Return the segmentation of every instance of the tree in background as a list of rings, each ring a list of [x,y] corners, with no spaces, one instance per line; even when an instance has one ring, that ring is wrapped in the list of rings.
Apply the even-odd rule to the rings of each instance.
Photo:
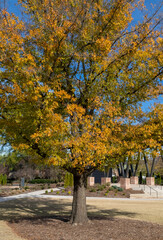
[[[143,1],[129,0],[75,0],[67,1],[57,0],[19,0],[26,14],[26,21],[20,21],[14,14],[10,14],[5,10],[1,10],[0,21],[0,61],[1,65],[0,80],[0,94],[2,100],[0,104],[0,133],[4,141],[9,142],[14,149],[27,152],[31,155],[37,155],[37,161],[60,166],[73,174],[74,182],[74,187],[71,222],[76,223],[83,223],[87,221],[85,189],[88,175],[100,166],[105,165],[108,161],[115,164],[119,162],[117,157],[124,154],[124,147],[129,143],[123,136],[124,130],[130,126],[140,116],[139,109],[141,102],[151,99],[159,95],[160,79],[162,72],[161,63],[162,59],[160,50],[162,42],[159,28],[160,20],[157,16],[159,9],[151,16],[144,16],[143,22],[132,25],[132,14],[135,9],[144,7]],[[126,151],[126,155],[131,155],[131,148]]]

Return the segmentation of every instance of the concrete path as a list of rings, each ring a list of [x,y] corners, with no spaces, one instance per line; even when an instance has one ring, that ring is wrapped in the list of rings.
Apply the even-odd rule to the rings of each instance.
[[[37,197],[35,198],[39,197],[43,197],[45,196],[45,197],[49,195],[42,195],[45,194],[46,191],[50,192],[51,190],[55,191],[59,191],[61,189],[57,188],[51,188],[53,189],[48,190],[50,189],[41,190],[27,193],[23,193],[23,194],[16,195],[5,197],[0,197],[0,202],[8,201],[18,199],[32,197]]]
[[[9,227],[5,221],[0,221],[0,240],[26,240],[20,237],[15,233],[14,233],[10,227]]]

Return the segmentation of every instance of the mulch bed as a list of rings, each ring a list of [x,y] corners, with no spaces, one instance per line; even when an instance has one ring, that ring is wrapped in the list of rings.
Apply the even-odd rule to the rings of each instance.
[[[103,218],[93,217],[89,223],[81,225],[72,225],[68,222],[68,218],[66,217],[61,218],[57,217],[45,218],[43,217],[41,218],[22,219],[17,222],[10,222],[9,225],[18,235],[28,240],[103,240],[105,239],[112,240],[163,240],[163,226],[157,224],[149,223],[142,221],[124,219],[110,218]]]
[[[17,186],[7,186],[3,188],[0,188],[0,197],[4,197],[9,196],[26,193],[39,190],[48,189],[49,188],[48,192],[45,190],[45,194],[52,195],[70,195],[70,197],[73,193],[73,189],[72,187],[68,187],[64,189],[63,188],[64,184],[62,183],[58,184],[49,184],[51,185],[45,184],[39,184],[29,185],[23,189],[19,189],[19,187]],[[95,186],[89,187],[86,190],[86,196],[89,197],[98,197],[117,198],[129,198],[130,196],[130,194],[137,194],[144,193],[143,190],[140,190],[136,191],[131,189],[120,191],[119,192],[118,188],[113,189],[109,184],[103,185],[96,184]],[[53,192],[51,192],[50,188],[55,188],[57,187],[61,187],[61,190]]]
[[[114,184],[112,187],[108,184],[104,185],[95,184],[97,185],[90,187],[89,186],[86,190],[86,196],[89,197],[97,197],[114,198],[130,198],[130,194],[142,194],[144,193],[143,190],[137,190],[129,189],[125,190],[117,187],[114,188]],[[48,195],[59,195],[68,196],[66,195],[72,196],[73,192],[73,188],[71,187],[67,187],[67,188],[52,192],[47,190],[45,194]]]

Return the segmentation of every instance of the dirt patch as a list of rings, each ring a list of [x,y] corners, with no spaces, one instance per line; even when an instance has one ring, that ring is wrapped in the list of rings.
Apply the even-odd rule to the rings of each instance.
[[[25,238],[29,240],[86,240],[101,240],[105,239],[116,240],[147,240],[145,239],[152,240],[163,240],[163,226],[156,224],[133,220],[121,219],[106,218],[102,217],[103,218],[95,217],[91,218],[91,222],[87,224],[74,226],[69,224],[68,221],[69,219],[65,217],[59,218],[53,217],[47,218],[41,217],[43,218],[36,218],[26,219],[16,222],[9,223],[9,226],[20,236]]]

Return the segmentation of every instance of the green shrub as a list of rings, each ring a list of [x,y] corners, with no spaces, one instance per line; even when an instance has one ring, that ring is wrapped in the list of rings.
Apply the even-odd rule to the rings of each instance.
[[[71,191],[68,191],[68,195],[71,195]]]
[[[64,185],[65,189],[66,188],[70,186],[71,188],[73,185],[73,174],[72,174],[68,172],[65,174]]]
[[[45,184],[57,183],[57,181],[56,180],[46,179],[34,179],[30,181],[29,182],[29,183],[34,184],[42,184],[40,183]]]
[[[93,188],[88,191],[90,192],[96,192],[96,190],[97,189]]]
[[[0,176],[0,184],[2,185],[6,185],[7,183],[7,175],[5,174],[3,175],[2,173]]]
[[[46,189],[45,194],[48,194],[48,190],[47,191]]]
[[[1,173],[0,176],[0,184],[2,184],[3,175]]]
[[[51,189],[51,194],[53,191],[53,189]]]
[[[109,194],[105,193],[104,196],[107,196]]]
[[[112,178],[112,183],[117,183],[117,178],[118,177],[114,176]]]
[[[123,191],[123,188],[119,187],[118,186],[118,191]]]
[[[60,193],[60,191],[57,191],[56,194],[59,195]]]
[[[119,188],[115,185],[113,185],[112,187],[113,189],[117,189]]]
[[[112,191],[115,189],[112,187],[110,187],[109,190]]]
[[[107,187],[105,185],[101,185],[100,187],[99,185],[97,191],[102,191]]]

